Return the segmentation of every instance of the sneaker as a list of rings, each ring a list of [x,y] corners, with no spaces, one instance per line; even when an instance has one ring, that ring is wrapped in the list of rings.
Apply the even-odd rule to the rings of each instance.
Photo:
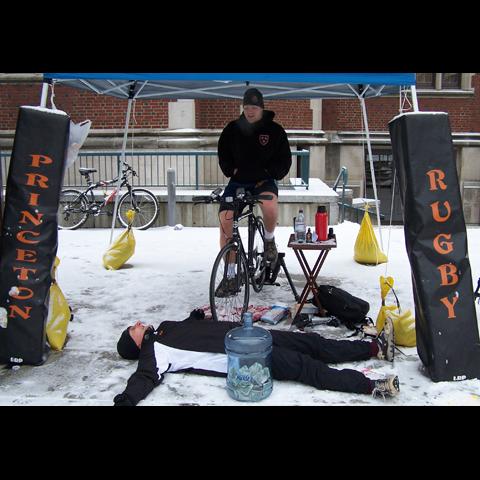
[[[375,338],[378,336],[378,332],[375,327],[376,326],[370,325],[363,325],[359,328],[361,328],[361,331],[365,337],[366,336]]]
[[[265,260],[270,263],[275,264],[277,261],[278,257],[278,253],[274,239],[270,240],[265,240],[264,245]]]
[[[384,396],[391,397],[397,396],[400,390],[399,385],[399,381],[398,376],[391,375],[384,379],[374,380],[374,388],[371,394],[376,397],[381,395],[384,399],[386,397]]]
[[[394,357],[395,348],[394,335],[394,329],[392,319],[388,317],[385,320],[385,324],[383,329],[374,341],[376,341],[378,345],[379,349],[377,356],[380,359],[388,361],[393,363]]]
[[[222,298],[234,295],[236,292],[237,284],[236,277],[231,278],[223,278],[217,288],[215,292],[215,297]]]

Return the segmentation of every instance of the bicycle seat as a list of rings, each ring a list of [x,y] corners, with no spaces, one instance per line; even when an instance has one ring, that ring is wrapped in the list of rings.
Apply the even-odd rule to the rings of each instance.
[[[89,175],[87,174],[97,172],[97,170],[96,169],[88,168],[79,168],[79,171],[81,175]]]

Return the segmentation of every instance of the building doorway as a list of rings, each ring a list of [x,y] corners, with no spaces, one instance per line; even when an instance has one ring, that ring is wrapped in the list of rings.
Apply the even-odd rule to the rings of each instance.
[[[403,214],[399,192],[398,177],[395,182],[395,188],[393,212],[391,211],[392,193],[395,167],[391,148],[376,148],[372,150],[372,156],[377,189],[377,193],[380,204],[380,212],[382,219],[382,223],[389,224],[399,225],[403,224]],[[373,186],[368,155],[368,150],[365,150],[364,158],[365,163],[366,185],[366,198],[374,198]],[[392,213],[392,219],[389,218]]]

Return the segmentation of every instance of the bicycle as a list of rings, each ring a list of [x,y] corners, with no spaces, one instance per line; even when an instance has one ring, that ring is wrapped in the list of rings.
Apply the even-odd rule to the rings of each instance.
[[[242,188],[238,188],[235,197],[228,197],[224,200],[233,205],[233,236],[217,255],[212,270],[209,289],[210,304],[213,320],[218,321],[219,313],[230,321],[241,321],[242,314],[247,310],[250,292],[249,288],[250,284],[255,292],[260,292],[264,286],[267,272],[267,268],[271,268],[270,263],[264,260],[264,243],[265,227],[262,217],[254,214],[254,206],[264,200],[271,200],[273,195],[252,195]],[[222,189],[218,188],[208,196],[200,196],[193,199],[194,204],[220,202]],[[248,217],[248,247],[246,251],[239,232],[239,222]],[[228,264],[235,263],[236,273],[234,277],[228,275]],[[224,286],[228,284],[229,288],[224,296],[219,294],[222,282]],[[249,207],[246,212],[242,213],[245,207]]]
[[[82,226],[90,216],[106,215],[113,216],[113,206],[117,192],[116,189],[108,195],[101,201],[96,201],[94,191],[99,188],[118,183],[118,176],[111,180],[106,180],[93,183],[89,175],[98,171],[91,168],[79,168],[80,174],[85,177],[87,188],[84,192],[73,189],[65,189],[61,191],[58,213],[58,229],[74,230]],[[159,204],[154,194],[145,188],[132,188],[127,177],[137,175],[134,169],[124,161],[120,187],[126,186],[127,190],[121,197],[118,203],[117,218],[124,227],[128,226],[126,212],[131,209],[135,211],[135,216],[133,221],[132,228],[140,230],[146,230],[154,224],[159,212]]]

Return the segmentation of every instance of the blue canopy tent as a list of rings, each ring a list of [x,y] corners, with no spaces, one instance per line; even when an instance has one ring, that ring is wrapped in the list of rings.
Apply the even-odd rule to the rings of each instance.
[[[366,134],[370,166],[377,211],[377,216],[381,243],[383,247],[380,225],[380,217],[367,117],[365,99],[387,95],[394,95],[410,90],[413,110],[418,111],[414,73],[45,73],[40,106],[45,107],[47,103],[48,85],[57,83],[88,90],[101,95],[109,95],[128,100],[122,151],[120,162],[124,160],[132,102],[136,99],[149,99],[170,98],[174,99],[221,98],[231,98],[241,100],[247,87],[255,87],[261,90],[266,100],[275,99],[333,99],[358,98],[361,105]],[[117,194],[115,205],[110,242],[112,239],[118,202]]]

